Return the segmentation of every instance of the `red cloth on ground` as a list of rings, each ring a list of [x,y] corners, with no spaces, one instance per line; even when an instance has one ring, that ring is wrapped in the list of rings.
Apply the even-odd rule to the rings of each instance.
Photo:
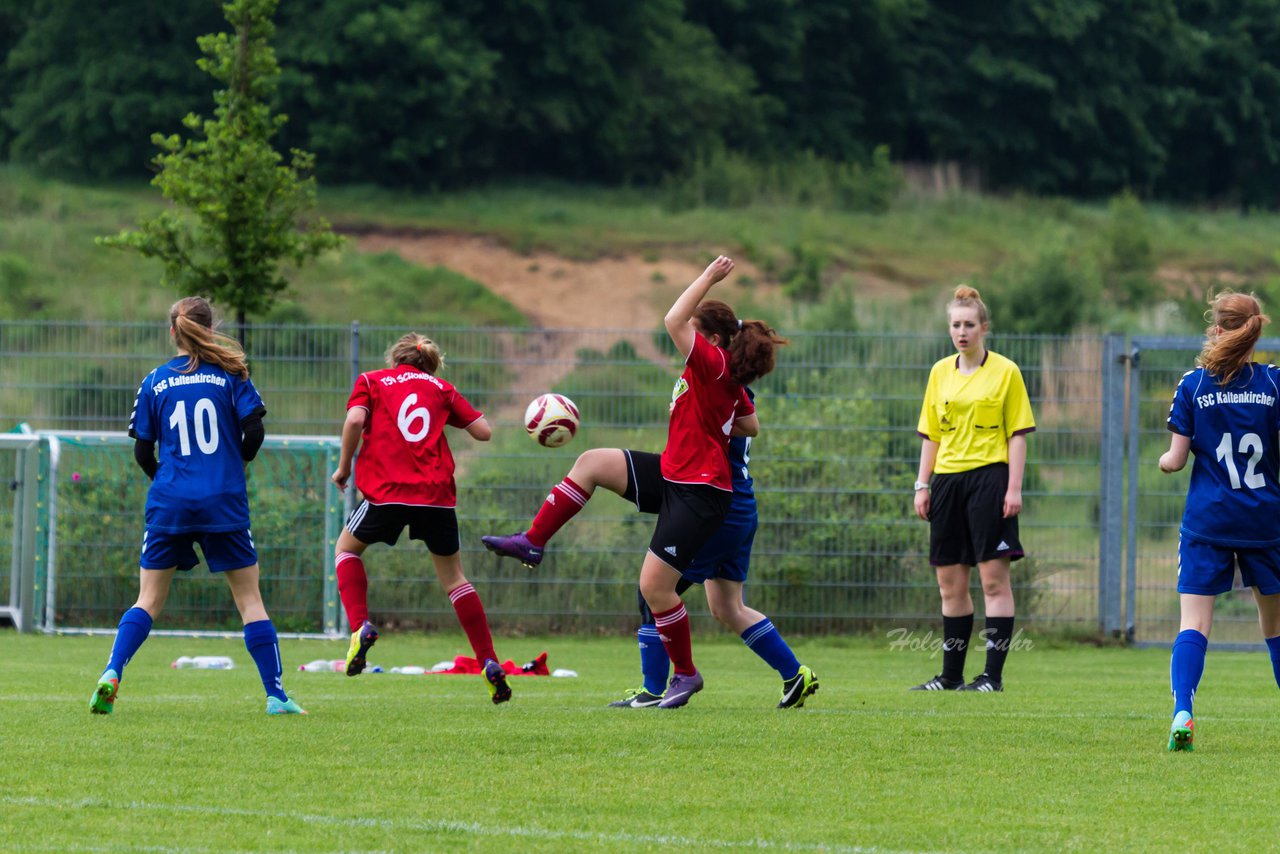
[[[509,659],[501,663],[505,673],[510,676],[529,675],[549,676],[550,672],[547,666],[547,652],[542,652],[533,660],[523,665],[518,665]],[[483,672],[483,666],[475,657],[457,656],[454,660],[454,665],[450,669],[439,671],[427,671],[430,673],[452,675],[475,675]]]

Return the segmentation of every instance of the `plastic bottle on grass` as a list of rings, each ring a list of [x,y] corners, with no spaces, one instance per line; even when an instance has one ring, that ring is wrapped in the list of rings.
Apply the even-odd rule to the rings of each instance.
[[[177,669],[204,669],[225,670],[234,669],[234,662],[230,657],[222,656],[199,656],[193,657],[183,656],[172,662],[171,667]]]
[[[413,675],[422,675],[427,672],[424,667],[416,666],[404,666],[402,667],[393,667],[390,672],[394,674]]]

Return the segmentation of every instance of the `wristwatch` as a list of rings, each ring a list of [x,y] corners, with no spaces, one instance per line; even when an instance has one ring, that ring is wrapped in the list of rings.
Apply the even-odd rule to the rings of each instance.
[[[920,481],[916,481],[912,490],[917,492],[921,490],[930,490],[930,485],[928,482]]]

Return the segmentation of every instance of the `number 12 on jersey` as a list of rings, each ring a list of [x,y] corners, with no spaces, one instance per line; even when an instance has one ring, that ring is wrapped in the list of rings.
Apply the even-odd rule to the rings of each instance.
[[[1243,484],[1253,489],[1262,488],[1265,484],[1265,476],[1255,470],[1263,455],[1263,444],[1261,439],[1256,433],[1247,433],[1240,437],[1238,448],[1240,454],[1250,454],[1246,467]],[[1232,488],[1237,490],[1241,488],[1241,479],[1235,461],[1233,450],[1233,436],[1229,433],[1224,433],[1220,442],[1216,449],[1216,459],[1225,464]]]

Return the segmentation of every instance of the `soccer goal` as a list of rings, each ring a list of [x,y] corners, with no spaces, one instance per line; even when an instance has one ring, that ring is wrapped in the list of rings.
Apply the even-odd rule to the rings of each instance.
[[[0,458],[13,474],[11,520],[0,519],[12,542],[7,615],[19,630],[52,633],[113,633],[119,616],[136,601],[144,507],[149,482],[133,461],[132,441],[125,433],[65,431],[0,436]],[[333,563],[333,548],[345,517],[343,496],[328,479],[337,464],[339,442],[335,437],[269,436],[248,471],[252,529],[260,560],[263,598],[281,636],[338,637],[346,626],[342,624]],[[242,624],[224,580],[200,568],[175,578],[158,633],[189,635],[239,635]]]

